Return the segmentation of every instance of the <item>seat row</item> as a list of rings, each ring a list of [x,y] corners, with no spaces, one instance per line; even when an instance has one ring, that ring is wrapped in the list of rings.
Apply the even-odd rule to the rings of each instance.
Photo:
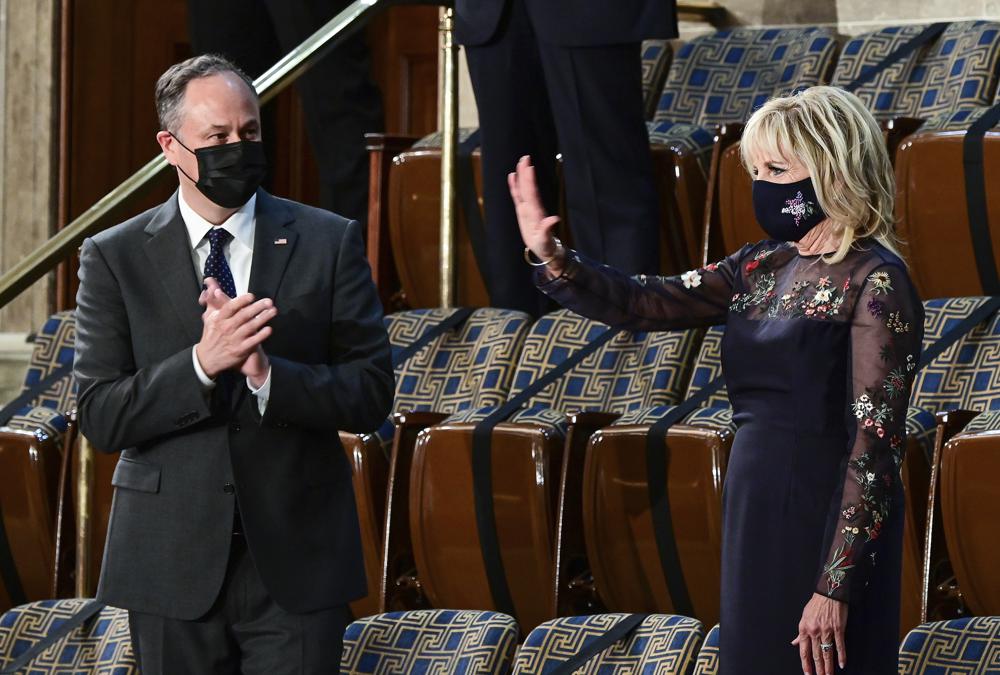
[[[340,671],[346,675],[424,673],[477,673],[481,675],[537,675],[550,672],[628,617],[620,614],[603,614],[555,619],[536,627],[518,647],[519,630],[513,617],[494,612],[466,610],[418,610],[377,615],[354,622],[345,631]],[[590,659],[577,673],[592,675],[605,672],[653,672],[663,675],[716,675],[719,671],[719,625],[706,633],[700,621],[672,615],[650,615],[628,637]],[[985,673],[1000,660],[1000,617],[979,617],[924,624],[911,631],[900,645],[900,675],[918,675],[940,672]],[[31,673],[94,672],[131,675],[139,673],[130,642],[127,613],[107,606],[93,619],[41,654],[32,664]],[[13,609],[0,616],[0,669],[9,666],[15,658],[43,639],[48,632],[85,606],[85,599],[34,602]]]
[[[542,390],[492,432],[492,493],[501,558],[517,621],[526,631],[553,617],[601,611],[677,613],[676,601],[665,579],[650,514],[645,452],[648,427],[673,406],[697,394],[721,373],[722,326],[711,329],[618,334],[563,377]],[[376,434],[340,436],[353,470],[370,595],[353,605],[355,616],[426,607],[496,609],[479,536],[472,472],[473,428],[487,416],[603,332],[606,327],[562,310],[535,321],[517,312],[479,308],[458,329],[442,334],[397,368],[394,413]],[[1000,318],[993,317],[936,358],[916,379],[908,418],[909,444],[902,472],[907,486],[903,626],[912,627],[926,618],[944,618],[961,604],[982,613],[1000,614],[993,570],[1000,561],[994,538],[967,535],[991,524],[997,488],[988,481],[1000,438]],[[0,431],[0,512],[23,593],[12,594],[5,578],[0,599],[7,604],[67,594],[71,534],[58,527],[73,522],[71,421],[57,411],[73,407],[72,385],[66,381],[63,400],[48,392]],[[723,389],[671,430],[664,444],[673,535],[693,616],[709,626],[718,621],[722,486],[733,431],[731,411]],[[28,382],[38,382],[72,357],[73,316],[55,315],[40,334]],[[93,489],[91,587],[98,571],[110,504],[114,456],[97,454]],[[434,309],[394,313],[384,319],[396,355],[448,316],[452,310]],[[929,344],[981,305],[983,298],[953,298],[926,302],[925,342]],[[46,428],[34,422],[47,414],[57,421]]]
[[[823,26],[773,29],[736,28],[698,37],[675,50],[664,40],[643,43],[643,75],[656,180],[661,202],[661,271],[672,275],[704,264],[764,236],[753,217],[748,175],[739,163],[738,142],[744,121],[766,99],[819,83],[846,86],[927,27],[911,26],[890,27],[843,40]],[[911,246],[917,284],[924,297],[948,297],[983,293],[972,264],[952,274],[940,261],[973,261],[972,245],[967,233],[961,153],[962,130],[997,101],[1000,48],[1000,22],[964,21],[949,24],[938,37],[853,89],[884,126],[886,141],[893,155],[899,146],[900,229]],[[369,258],[386,307],[434,307],[438,302],[439,177],[440,139],[437,134],[421,139],[371,135],[370,144]],[[490,304],[468,236],[460,224],[456,244],[459,303],[474,307]],[[992,135],[987,135],[987,171],[1000,160]],[[473,154],[473,173],[479,182],[478,154]],[[954,222],[958,228],[940,228],[940,222]],[[568,229],[563,240],[572,241]]]

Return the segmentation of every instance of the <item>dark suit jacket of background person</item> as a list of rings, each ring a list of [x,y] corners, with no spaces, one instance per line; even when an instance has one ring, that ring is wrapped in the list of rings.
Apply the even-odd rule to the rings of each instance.
[[[635,43],[648,39],[677,37],[676,24],[676,2],[672,0],[525,0],[534,27],[539,39],[552,44],[564,46],[595,46],[615,44]],[[488,42],[497,30],[505,8],[512,0],[455,0],[456,38],[461,44],[476,45]]]
[[[376,429],[389,413],[394,389],[388,342],[357,222],[258,191],[257,199],[255,241],[249,290],[259,298],[272,297],[278,310],[271,337],[263,344],[272,364],[270,400],[262,417],[242,375],[224,373],[210,396],[205,394],[193,368],[191,350],[202,334],[200,288],[176,194],[169,201],[84,242],[81,254],[75,372],[78,381],[81,431],[98,449],[123,452],[114,476],[115,493],[98,595],[102,602],[136,611],[191,621],[210,610],[225,577],[232,535],[235,489],[249,550],[268,593],[286,612],[301,613],[342,605],[365,594],[366,586],[350,469],[338,437],[338,430],[365,432]]]

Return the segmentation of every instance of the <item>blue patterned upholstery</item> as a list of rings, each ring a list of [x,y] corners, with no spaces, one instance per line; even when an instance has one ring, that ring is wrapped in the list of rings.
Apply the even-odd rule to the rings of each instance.
[[[411,148],[412,150],[423,149],[440,149],[442,145],[442,141],[443,137],[440,131],[436,131],[421,138],[415,142]],[[479,129],[472,127],[463,127],[459,129],[459,144],[465,141]]]
[[[65,638],[41,654],[24,673],[28,675],[66,675],[84,673],[99,675],[131,675],[140,672],[133,656],[126,610],[105,607],[101,612]],[[82,608],[89,600],[77,598],[34,602],[14,608],[0,616],[0,668],[9,664]]]
[[[561,434],[565,432],[567,414],[584,411],[601,411],[621,414],[651,406],[679,402],[698,335],[698,331],[657,331],[653,332],[620,333],[588,357],[568,373],[530,399],[524,408],[509,418],[509,422],[538,424]],[[567,310],[559,310],[541,318],[532,325],[519,359],[509,397],[515,396],[607,329],[605,325],[586,319]],[[454,415],[446,421],[452,423],[482,421],[493,409],[489,409]]]
[[[67,311],[52,315],[37,333],[30,361],[21,390],[22,394],[60,367],[73,363],[76,326],[73,312]],[[11,428],[28,431],[50,437],[58,441],[66,429],[67,421],[63,413],[68,412],[76,407],[76,382],[70,374],[48,387],[30,403],[16,413],[8,423]]]
[[[590,660],[581,668],[575,671],[576,675],[624,675],[634,673],[656,673],[660,675],[686,675],[691,669],[703,636],[703,629],[699,621],[691,618],[671,615],[651,615],[637,628],[627,640],[620,642]],[[516,656],[514,675],[542,675],[579,652],[590,642],[607,631],[627,615],[623,614],[597,614],[599,615],[565,617],[544,622],[529,634]]]
[[[475,310],[459,329],[441,336],[410,359],[397,370],[393,412],[433,411],[447,414],[499,404],[505,401],[511,384],[516,361],[531,321],[527,314],[508,310],[486,308]],[[394,356],[452,313],[454,309],[420,309],[386,315],[385,323]],[[390,417],[373,436],[385,447],[391,444],[394,428]]]
[[[906,427],[907,439],[914,439],[922,448],[929,459],[933,455],[933,449],[934,436],[936,429],[936,419],[933,413],[921,407],[912,405],[908,407]]]
[[[1000,411],[1000,314],[996,314],[988,324],[980,326],[962,338],[916,375],[910,403],[933,413],[959,408],[986,411]],[[983,296],[925,300],[924,349],[986,300]]]
[[[719,625],[715,625],[709,632],[699,651],[694,672],[694,675],[718,675],[719,671]]]
[[[773,29],[736,28],[694,38],[676,52],[654,115],[650,133],[651,142],[666,144],[678,151],[704,154],[714,138],[712,128],[716,125],[745,121],[753,111],[769,98],[800,88],[825,83],[837,49],[833,33],[824,28],[807,27],[803,28]]]
[[[967,617],[959,619],[924,624],[910,631],[901,644],[899,654],[899,675],[984,675],[1000,672],[1000,617]]]
[[[641,50],[643,102],[647,120],[653,116],[672,57],[672,48],[669,40],[652,39],[643,41]]]
[[[991,431],[1000,431],[1000,411],[990,412],[982,413],[973,418],[962,430],[962,434]]]
[[[901,116],[924,119],[947,114],[960,109],[989,105],[997,89],[997,67],[1000,62],[1000,24],[986,21],[953,22],[935,41],[888,68],[854,92],[880,120]],[[854,37],[843,48],[834,73],[832,84],[842,87],[924,29],[922,24],[888,28]]]
[[[519,630],[513,618],[497,612],[440,610],[417,610],[384,614],[366,618],[353,622],[345,631],[341,670],[344,675],[404,673],[446,673],[460,675],[500,675],[508,672],[514,655]]]
[[[694,364],[690,381],[685,395],[685,399],[695,396],[709,383],[722,375],[722,363],[721,356],[725,325],[712,326],[705,332]],[[719,430],[735,431],[735,427],[732,422],[732,412],[727,391],[724,386],[709,397],[702,407],[689,414],[683,423]],[[621,416],[612,426],[641,425],[651,425],[669,412],[673,405],[657,405],[632,410]]]

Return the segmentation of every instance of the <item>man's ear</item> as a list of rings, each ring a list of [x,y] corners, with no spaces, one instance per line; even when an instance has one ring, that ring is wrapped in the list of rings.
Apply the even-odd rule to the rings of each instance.
[[[175,156],[177,149],[177,145],[176,140],[170,132],[166,131],[159,131],[156,135],[156,139],[168,163],[176,167],[177,162]]]

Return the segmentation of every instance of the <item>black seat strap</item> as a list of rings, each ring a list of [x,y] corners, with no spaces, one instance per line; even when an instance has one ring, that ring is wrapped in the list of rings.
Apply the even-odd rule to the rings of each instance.
[[[101,611],[106,605],[92,599],[77,612],[60,624],[40,641],[36,643],[12,662],[0,670],[0,675],[15,675],[48,649],[67,636],[74,630]]]
[[[987,206],[983,140],[986,133],[1000,121],[1000,103],[990,108],[969,127],[963,141],[963,163],[967,208],[970,232],[976,264],[983,292],[988,295],[1000,295],[1000,281],[991,236]]]
[[[701,406],[724,385],[724,377],[718,376],[708,383],[695,395],[673,408],[650,427],[646,435],[646,457],[648,494],[654,533],[661,566],[675,613],[694,617],[694,609],[687,589],[673,528],[669,501],[667,477],[669,457],[666,439],[670,428]]]
[[[489,297],[493,298],[491,273],[488,267],[487,243],[484,219],[480,208],[472,162],[472,153],[480,146],[481,131],[477,128],[463,141],[459,144],[456,161],[456,177],[458,197],[474,257],[478,267]]]
[[[950,24],[946,22],[932,23],[922,31],[885,56],[877,63],[863,71],[843,88],[852,92],[873,79],[880,73],[921,47],[937,38]]]
[[[497,610],[513,616],[517,616],[504,569],[496,526],[493,498],[492,469],[492,431],[499,424],[511,416],[534,396],[560,378],[619,333],[620,329],[609,328],[568,357],[564,361],[531,384],[475,426],[473,430],[472,469],[475,512],[481,550],[491,595]]]
[[[412,343],[400,351],[393,360],[393,369],[398,369],[438,337],[461,325],[470,317],[474,310],[473,308],[459,308],[447,317],[426,331]]]
[[[73,363],[61,365],[6,405],[0,411],[0,426],[6,425],[14,415],[63,378],[70,376],[73,368]]]
[[[629,614],[624,617],[607,631],[589,642],[577,653],[551,670],[546,670],[546,675],[570,675],[583,666],[590,660],[619,642],[628,639],[641,625],[648,616],[647,614]]]

